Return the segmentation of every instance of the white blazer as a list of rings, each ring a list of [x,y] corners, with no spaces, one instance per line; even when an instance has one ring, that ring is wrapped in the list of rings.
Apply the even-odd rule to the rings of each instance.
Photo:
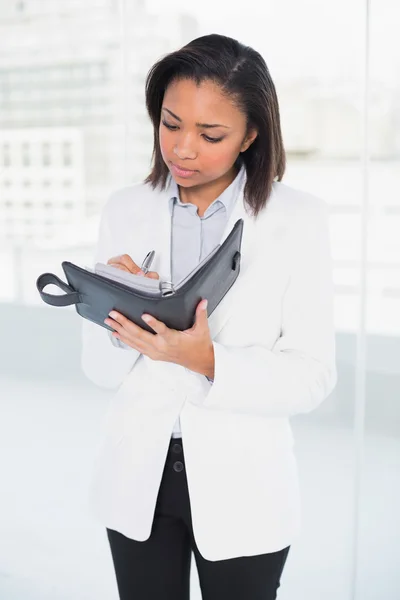
[[[94,462],[93,478],[89,487],[89,503],[101,524],[142,542],[150,537],[156,501],[173,426],[180,414],[194,533],[199,550],[206,559],[213,561],[277,551],[293,543],[300,529],[300,500],[290,416],[314,410],[332,391],[337,381],[335,350],[332,267],[327,205],[320,198],[275,182],[267,207],[256,220],[246,212],[241,192],[220,241],[227,237],[237,219],[244,218],[241,268],[237,281],[208,319],[215,352],[215,376],[213,385],[204,376],[172,363],[154,361],[134,350],[124,350],[113,346],[107,330],[82,319],[82,368],[88,378],[100,387],[117,388],[103,422],[104,434]],[[152,268],[163,278],[170,279],[170,223],[167,192],[153,191],[149,185],[138,184],[127,187],[113,194],[103,209],[95,261],[106,262],[111,256],[127,253],[138,263],[153,248],[156,253]]]

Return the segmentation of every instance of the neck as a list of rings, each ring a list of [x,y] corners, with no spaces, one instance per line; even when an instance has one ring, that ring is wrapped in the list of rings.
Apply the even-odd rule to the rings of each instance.
[[[233,182],[239,171],[233,166],[231,170],[218,179],[211,182],[188,188],[179,186],[180,200],[184,203],[191,203],[197,206],[199,216],[203,216],[207,209],[215,199],[219,197],[226,188]]]

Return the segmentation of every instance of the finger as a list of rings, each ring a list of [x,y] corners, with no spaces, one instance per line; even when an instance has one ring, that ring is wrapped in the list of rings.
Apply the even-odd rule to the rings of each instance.
[[[143,314],[142,317],[143,321],[144,321],[158,334],[162,336],[166,336],[172,330],[169,328],[162,322],[147,314]]]
[[[159,275],[158,273],[153,271],[149,271],[145,276],[149,278],[156,279],[158,280],[159,279]]]
[[[196,306],[195,321],[194,328],[206,328],[209,326],[208,323],[207,308],[208,302],[205,298]]]
[[[107,264],[113,265],[116,264],[120,264],[121,260],[121,256],[119,255],[117,256],[111,257],[107,262]]]
[[[150,343],[153,341],[154,335],[134,323],[120,313],[116,311],[111,311],[109,314],[109,318],[105,319],[105,323],[106,323],[112,327],[120,334],[126,335],[130,337],[135,338],[140,341],[144,343]]]
[[[116,264],[114,263],[120,264],[124,266],[128,269],[129,272],[136,274],[140,269],[139,267],[132,259],[128,254],[124,254],[119,256],[111,258],[110,260],[110,264]]]
[[[136,274],[140,269],[140,268],[132,259],[128,254],[123,254],[120,258],[120,262],[130,270],[131,272]]]

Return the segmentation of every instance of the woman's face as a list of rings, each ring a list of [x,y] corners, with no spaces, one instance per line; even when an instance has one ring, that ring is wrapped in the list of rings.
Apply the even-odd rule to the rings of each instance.
[[[220,89],[214,82],[206,81],[197,86],[195,82],[186,79],[170,83],[164,95],[159,132],[161,154],[173,177],[180,186],[189,187],[205,184],[218,179],[230,172],[239,154],[248,148],[256,136],[256,132],[251,132],[246,138],[246,119],[244,114],[229,100],[221,93]]]

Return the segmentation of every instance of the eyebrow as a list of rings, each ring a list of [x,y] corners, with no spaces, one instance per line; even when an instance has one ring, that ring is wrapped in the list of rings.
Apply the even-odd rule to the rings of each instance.
[[[205,128],[212,128],[219,127],[230,128],[230,127],[220,124],[214,124],[200,123],[196,123],[197,128],[198,127]],[[180,118],[171,111],[168,109],[162,106],[162,110],[166,111],[173,117],[180,122],[182,122],[181,118]]]

